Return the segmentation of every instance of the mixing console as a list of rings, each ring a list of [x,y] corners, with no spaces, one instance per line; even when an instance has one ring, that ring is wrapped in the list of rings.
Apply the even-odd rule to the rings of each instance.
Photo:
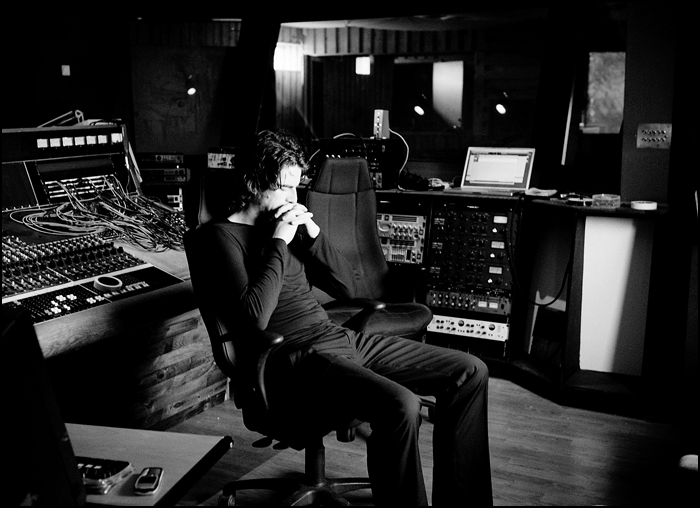
[[[2,304],[23,307],[29,310],[35,323],[83,310],[179,282],[179,279],[150,265],[115,246],[113,242],[94,235],[89,235],[39,244],[28,244],[17,236],[7,235],[2,238]]]
[[[2,306],[27,308],[35,324],[182,282],[182,280],[126,252],[112,242],[119,236],[146,250],[179,248],[184,226],[180,216],[149,199],[129,184],[135,180],[125,126],[109,122],[103,124],[21,129],[3,129],[2,169],[3,173],[2,206]]]

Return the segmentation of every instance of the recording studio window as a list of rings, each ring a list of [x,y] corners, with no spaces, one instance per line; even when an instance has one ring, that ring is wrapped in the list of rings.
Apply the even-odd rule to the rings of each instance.
[[[587,94],[587,105],[582,114],[582,119],[579,127],[584,134],[616,134],[620,133],[623,118],[624,106],[625,66],[625,52],[589,52]]]
[[[532,18],[513,17],[507,20],[495,16],[488,21],[474,21],[474,27],[461,33],[472,43],[461,52],[432,55],[407,55],[395,57],[390,120],[392,128],[402,133],[411,145],[411,159],[462,163],[469,146],[531,146],[544,44],[545,20],[533,14]]]
[[[427,62],[423,60],[403,57],[396,59],[394,70],[394,91],[392,109],[392,120],[398,129],[410,131],[438,131],[462,129],[463,77],[463,61]]]

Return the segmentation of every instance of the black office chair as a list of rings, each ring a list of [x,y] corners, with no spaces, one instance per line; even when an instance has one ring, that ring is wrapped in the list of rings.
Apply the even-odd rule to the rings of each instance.
[[[338,301],[314,287],[317,298],[327,311],[330,318],[336,323],[359,332],[396,336],[422,341],[433,314],[427,306],[416,301],[418,289],[417,281],[402,279],[391,273],[382,249],[377,227],[377,205],[376,196],[370,177],[366,159],[359,157],[325,159],[316,174],[306,197],[307,208],[314,214],[313,218],[332,243],[351,264],[357,275],[356,280],[357,287],[356,298],[350,301]],[[422,405],[428,409],[429,420],[434,418],[435,404],[434,397],[420,396]]]
[[[358,331],[405,337],[422,341],[433,314],[428,307],[416,301],[417,281],[397,277],[390,270],[382,249],[377,227],[377,207],[376,196],[370,177],[366,159],[359,157],[343,158],[327,158],[321,165],[306,196],[307,207],[314,215],[314,220],[332,243],[351,264],[357,275],[357,298],[362,301],[383,302],[384,306],[374,307],[375,312],[369,312],[355,301],[345,302],[334,300],[320,290],[313,289],[333,321]],[[363,320],[356,316],[364,310]]]
[[[244,423],[248,429],[285,444],[294,449],[305,451],[305,470],[303,479],[277,478],[238,480],[224,485],[219,505],[234,505],[237,491],[247,489],[261,489],[292,493],[283,504],[293,506],[316,504],[350,504],[340,496],[346,492],[371,487],[368,478],[327,479],[325,473],[325,458],[324,437],[335,429],[339,441],[351,441],[359,421],[350,419],[337,422],[306,421],[303,415],[280,415],[267,399],[264,376],[270,348],[284,340],[281,335],[262,330],[228,330],[224,322],[213,310],[212,300],[220,290],[216,281],[204,275],[203,270],[207,262],[207,255],[198,246],[198,228],[192,221],[204,223],[217,215],[210,205],[215,204],[214,200],[207,201],[207,190],[220,189],[213,173],[205,176],[186,197],[185,207],[190,207],[189,221],[192,227],[184,234],[185,247],[193,288],[202,318],[209,336],[216,365],[230,378],[230,388],[234,402],[242,411]]]

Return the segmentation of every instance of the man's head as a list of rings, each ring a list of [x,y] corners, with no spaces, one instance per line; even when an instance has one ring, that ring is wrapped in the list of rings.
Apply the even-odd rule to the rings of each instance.
[[[246,147],[248,156],[242,157],[240,186],[229,207],[229,214],[244,210],[252,204],[259,204],[267,191],[275,191],[291,188],[295,189],[299,178],[308,170],[308,164],[304,148],[298,139],[290,133],[285,131],[262,131],[257,135],[253,146]]]

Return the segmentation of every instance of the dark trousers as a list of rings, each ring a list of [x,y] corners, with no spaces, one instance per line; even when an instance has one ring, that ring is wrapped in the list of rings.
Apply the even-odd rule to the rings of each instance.
[[[358,334],[336,327],[321,330],[311,348],[291,353],[291,378],[270,372],[270,388],[290,402],[323,419],[332,414],[351,416],[370,423],[372,432],[368,440],[368,472],[373,488],[373,498],[376,505],[420,506],[428,504],[418,444],[418,434],[421,423],[419,395],[434,395],[436,399],[433,439],[433,505],[458,506],[467,504],[492,505],[491,474],[488,441],[487,405],[488,369],[482,361],[469,354],[396,337]]]

